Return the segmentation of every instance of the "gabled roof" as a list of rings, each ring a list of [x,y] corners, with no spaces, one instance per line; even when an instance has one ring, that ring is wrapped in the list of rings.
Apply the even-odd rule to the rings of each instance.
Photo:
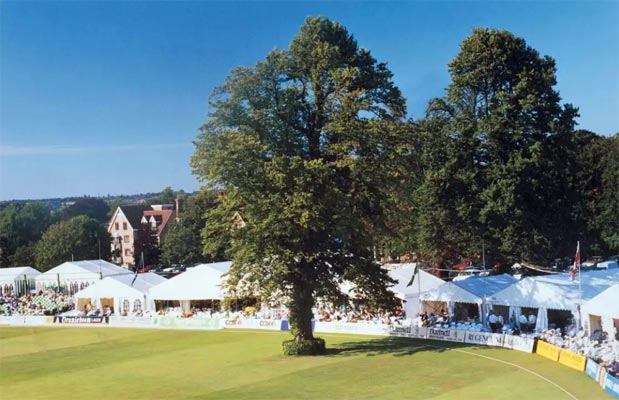
[[[150,217],[154,218],[157,224],[156,228],[159,235],[166,227],[171,217],[174,213],[174,211],[170,209],[164,209],[162,210],[150,210],[144,211],[144,215],[148,221]]]
[[[78,292],[75,296],[76,298],[117,297],[137,297],[148,293],[151,288],[167,280],[166,279],[154,273],[146,273],[135,276],[134,274],[126,275],[111,276],[103,279],[88,287]]]
[[[87,260],[83,261],[66,262],[47,271],[39,275],[34,279],[37,281],[53,281],[57,279],[59,274],[61,280],[75,281],[84,280],[97,279],[102,276],[105,277],[115,275],[120,275],[133,274],[128,270],[103,260]]]
[[[151,298],[155,300],[199,300],[220,299],[224,299],[224,291],[221,286],[224,278],[223,275],[228,272],[232,263],[230,262],[220,262],[222,263],[201,264],[186,271],[151,289],[150,292]]]
[[[492,300],[494,304],[535,308],[543,307],[547,309],[570,310],[575,311],[581,300],[588,301],[619,281],[619,270],[603,270],[580,273],[582,281],[579,285],[578,277],[572,282],[569,272],[555,275],[528,277],[502,291],[495,294]]]
[[[39,271],[29,266],[25,266],[23,267],[0,268],[0,281],[12,281],[16,279],[23,279],[25,274],[28,278],[32,278],[41,274]]]
[[[150,206],[144,205],[131,205],[127,206],[121,206],[119,207],[129,222],[133,229],[138,229],[141,223],[142,217],[147,210],[150,210]]]
[[[503,275],[491,276],[488,277],[474,276],[465,280],[448,282],[436,288],[421,294],[422,300],[441,301],[447,301],[482,304],[485,299],[491,297],[496,293],[512,286],[519,281],[508,274]]]
[[[445,283],[446,282],[437,277],[422,270],[420,270],[418,275],[415,277],[414,284],[410,286],[408,286],[415,271],[416,264],[414,263],[399,264],[398,267],[388,272],[390,277],[396,280],[396,282],[391,289],[399,298],[404,299],[408,296],[418,296],[420,292],[430,290]]]
[[[615,319],[619,318],[619,283],[617,283],[602,292],[583,305],[582,310],[583,314],[591,314],[606,317],[615,318]]]

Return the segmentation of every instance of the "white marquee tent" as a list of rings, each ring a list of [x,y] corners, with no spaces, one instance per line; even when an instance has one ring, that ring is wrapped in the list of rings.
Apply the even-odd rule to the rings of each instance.
[[[130,275],[134,274],[129,270],[103,260],[86,260],[78,261],[66,262],[39,275],[35,279],[37,291],[50,287],[56,287],[60,284],[62,290],[70,294],[73,294],[87,286],[93,284],[97,281],[109,276]]]
[[[507,274],[492,276],[475,276],[462,280],[448,282],[431,290],[421,293],[421,299],[425,302],[446,302],[449,313],[453,314],[455,303],[461,303],[476,304],[478,307],[478,313],[480,317],[484,318],[485,311],[483,306],[492,299],[492,296],[496,293],[517,283],[519,281],[512,276]]]
[[[591,330],[598,328],[601,328],[606,331],[612,336],[616,325],[619,325],[619,283],[617,283],[602,292],[587,302],[582,307],[582,313],[587,317],[585,317],[589,322]]]
[[[439,287],[445,283],[443,280],[427,272],[420,270],[414,279],[413,284],[409,286],[412,277],[415,272],[416,264],[400,264],[398,267],[389,271],[389,276],[397,281],[391,289],[395,294],[399,298],[406,301],[405,306],[405,311],[408,318],[413,317],[420,313],[420,293]]]
[[[530,277],[524,279],[512,286],[492,296],[492,304],[510,306],[510,315],[519,316],[522,307],[538,309],[538,319],[537,330],[547,329],[547,310],[564,310],[572,312],[574,318],[579,319],[578,305],[587,301],[619,281],[619,271],[615,269],[583,272],[572,281],[569,273]],[[579,285],[579,278],[582,282]]]
[[[113,307],[115,315],[129,314],[135,309],[146,311],[154,310],[154,303],[149,295],[150,289],[166,281],[166,279],[154,273],[150,272],[136,275],[132,274],[117,275],[107,277],[84,289],[75,294],[75,302],[77,310],[82,310],[88,302],[92,302],[96,307],[101,309],[105,306]]]
[[[221,263],[202,264],[188,269],[184,272],[155,287],[150,290],[150,295],[153,300],[157,300],[180,301],[184,309],[188,309],[189,301],[196,300],[222,300],[224,297],[224,291],[221,286],[224,280],[224,276],[230,269],[232,262],[219,262]]]
[[[29,266],[22,266],[24,267],[0,268],[0,295],[2,294],[6,295],[11,294],[22,295],[31,289],[35,289],[35,277],[41,274],[39,271]]]
[[[579,286],[578,275],[573,282],[569,273],[565,273],[554,275],[538,276],[525,278],[516,284],[493,295],[492,304],[533,308],[540,308],[575,311],[581,299],[580,287],[582,290],[582,302],[589,300],[619,281],[619,270],[602,270],[581,273],[582,282]]]

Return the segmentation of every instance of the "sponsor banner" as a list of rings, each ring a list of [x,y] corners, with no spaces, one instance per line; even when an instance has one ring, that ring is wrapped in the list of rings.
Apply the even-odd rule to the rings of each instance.
[[[223,320],[216,318],[204,318],[200,317],[188,318],[182,318],[163,316],[156,316],[152,318],[152,323],[154,327],[166,328],[212,330],[218,330],[223,328]]]
[[[118,327],[134,327],[138,328],[143,327],[153,327],[153,317],[133,317],[135,316],[120,317],[112,316],[109,323],[111,326]]]
[[[0,316],[0,325],[13,325],[13,316]]]
[[[229,319],[224,322],[226,330],[227,328],[235,329],[252,329],[275,330],[282,330],[283,320],[256,319]]]
[[[616,378],[607,373],[605,374],[606,378],[604,383],[603,388],[615,398],[619,398],[619,379]]]
[[[504,334],[498,334],[482,332],[473,332],[467,331],[465,337],[465,343],[478,344],[492,346],[503,346]]]
[[[47,323],[51,322],[55,324],[70,324],[74,325],[93,324],[105,324],[109,323],[109,317],[99,316],[55,316]]]
[[[427,339],[440,340],[446,341],[459,342],[463,343],[465,339],[466,334],[469,332],[452,329],[436,328],[431,327],[427,329]]]
[[[391,325],[389,335],[392,336],[407,337],[411,337],[411,331],[412,327],[410,326],[405,326]]]
[[[585,373],[594,380],[599,383],[601,387],[604,387],[605,382],[607,373],[600,365],[591,359],[587,359]]]
[[[559,354],[559,363],[574,369],[581,371],[585,370],[585,366],[587,358],[578,354],[562,349]]]
[[[332,333],[344,333],[357,334],[378,335],[385,336],[389,335],[389,326],[384,324],[353,323],[343,322],[327,322],[315,321],[315,332]]]
[[[533,351],[535,340],[529,338],[525,338],[515,335],[505,335],[503,347],[511,349],[525,352],[532,353]]]
[[[558,361],[559,358],[560,348],[547,343],[540,340],[538,340],[537,345],[536,353],[541,356],[549,359],[553,361]]]

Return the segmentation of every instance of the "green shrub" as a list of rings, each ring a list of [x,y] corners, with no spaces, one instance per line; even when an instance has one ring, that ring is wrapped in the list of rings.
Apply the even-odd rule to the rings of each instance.
[[[299,355],[320,355],[326,353],[326,347],[324,339],[319,338],[315,338],[310,340],[305,340],[299,341],[293,340],[283,341],[283,351],[284,355],[298,356]]]

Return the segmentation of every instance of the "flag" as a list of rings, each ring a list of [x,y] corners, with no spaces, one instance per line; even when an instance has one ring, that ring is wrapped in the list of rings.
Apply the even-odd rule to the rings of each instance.
[[[414,267],[413,275],[412,276],[410,280],[407,285],[407,287],[408,287],[412,286],[415,279],[415,277],[418,271],[417,264]]]
[[[138,275],[139,270],[142,268],[144,268],[144,261],[143,252],[142,252],[138,263],[136,266],[135,270],[135,274],[131,284],[131,288],[132,287],[136,280]]]
[[[577,249],[574,261],[572,268],[570,272],[572,281],[574,280],[577,272],[579,272],[580,268],[580,250],[579,243],[578,241],[577,248]]]

